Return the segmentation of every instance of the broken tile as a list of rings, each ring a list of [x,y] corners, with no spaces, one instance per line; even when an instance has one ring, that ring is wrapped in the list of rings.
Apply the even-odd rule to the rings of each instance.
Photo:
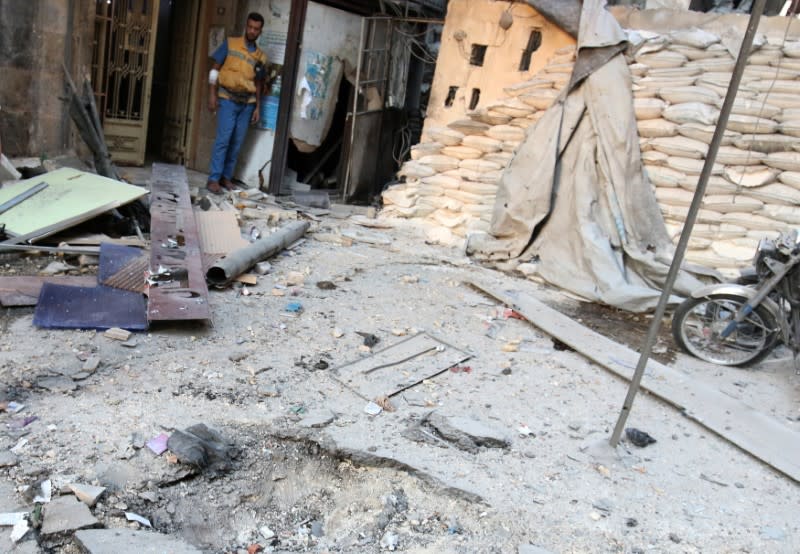
[[[41,534],[48,535],[69,532],[97,525],[99,522],[91,513],[87,505],[81,502],[76,498],[72,496],[62,496],[55,499],[44,507]]]
[[[73,492],[78,499],[89,507],[93,507],[99,498],[106,490],[106,488],[92,485],[74,483],[69,485],[69,489]]]
[[[158,554],[166,552],[173,554],[200,554],[201,551],[187,543],[175,538],[150,531],[142,531],[127,529],[99,529],[97,530],[84,530],[76,532],[74,537],[87,554],[106,554],[110,552],[135,552],[139,554]]]

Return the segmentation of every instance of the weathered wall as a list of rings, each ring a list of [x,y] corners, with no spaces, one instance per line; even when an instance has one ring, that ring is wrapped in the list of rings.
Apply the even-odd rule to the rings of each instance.
[[[0,101],[0,135],[4,151],[8,156],[49,155],[59,153],[69,146],[69,133],[64,107],[59,97],[63,88],[62,62],[74,66],[76,51],[73,44],[82,36],[83,29],[69,31],[68,26],[75,18],[70,16],[71,1],[45,0],[37,2],[21,2],[10,0],[0,0]]]
[[[504,96],[503,88],[530,78],[542,69],[555,50],[575,43],[574,39],[540,15],[527,4],[502,2],[490,0],[450,0],[448,7],[428,109],[426,121],[437,126],[464,116],[468,110],[474,89],[480,90],[480,99],[476,108],[482,108],[493,101]],[[532,54],[529,69],[525,71],[520,71],[521,58],[533,30],[540,30],[542,37],[541,46]],[[477,66],[469,63],[473,44],[487,45],[483,66]],[[511,27],[505,31],[498,25],[504,11],[514,17]],[[451,106],[445,106],[451,87],[458,87]]]

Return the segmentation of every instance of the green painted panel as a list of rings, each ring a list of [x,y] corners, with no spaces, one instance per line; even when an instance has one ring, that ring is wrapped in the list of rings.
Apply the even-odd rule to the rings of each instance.
[[[0,224],[5,224],[7,233],[14,236],[23,235],[83,216],[91,217],[94,211],[106,206],[107,210],[124,205],[147,194],[145,189],[93,174],[69,168],[63,168],[0,188],[0,205],[41,182],[49,184],[47,188],[0,215]]]

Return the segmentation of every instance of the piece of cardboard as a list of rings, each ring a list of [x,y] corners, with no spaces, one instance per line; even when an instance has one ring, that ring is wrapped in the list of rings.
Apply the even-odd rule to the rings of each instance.
[[[195,219],[197,226],[201,250],[205,254],[227,254],[249,245],[248,241],[242,238],[235,212],[229,211],[210,211],[206,212],[195,212]]]

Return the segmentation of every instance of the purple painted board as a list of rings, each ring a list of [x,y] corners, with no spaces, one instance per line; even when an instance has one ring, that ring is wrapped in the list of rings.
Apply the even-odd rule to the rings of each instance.
[[[142,256],[143,251],[135,247],[105,243],[101,243],[100,250],[98,273],[98,282],[102,283],[106,281],[133,260]]]
[[[42,287],[32,323],[38,327],[57,329],[96,329],[101,330],[117,327],[133,331],[147,329],[146,300],[142,294],[103,286],[91,287],[77,287],[45,283]]]

